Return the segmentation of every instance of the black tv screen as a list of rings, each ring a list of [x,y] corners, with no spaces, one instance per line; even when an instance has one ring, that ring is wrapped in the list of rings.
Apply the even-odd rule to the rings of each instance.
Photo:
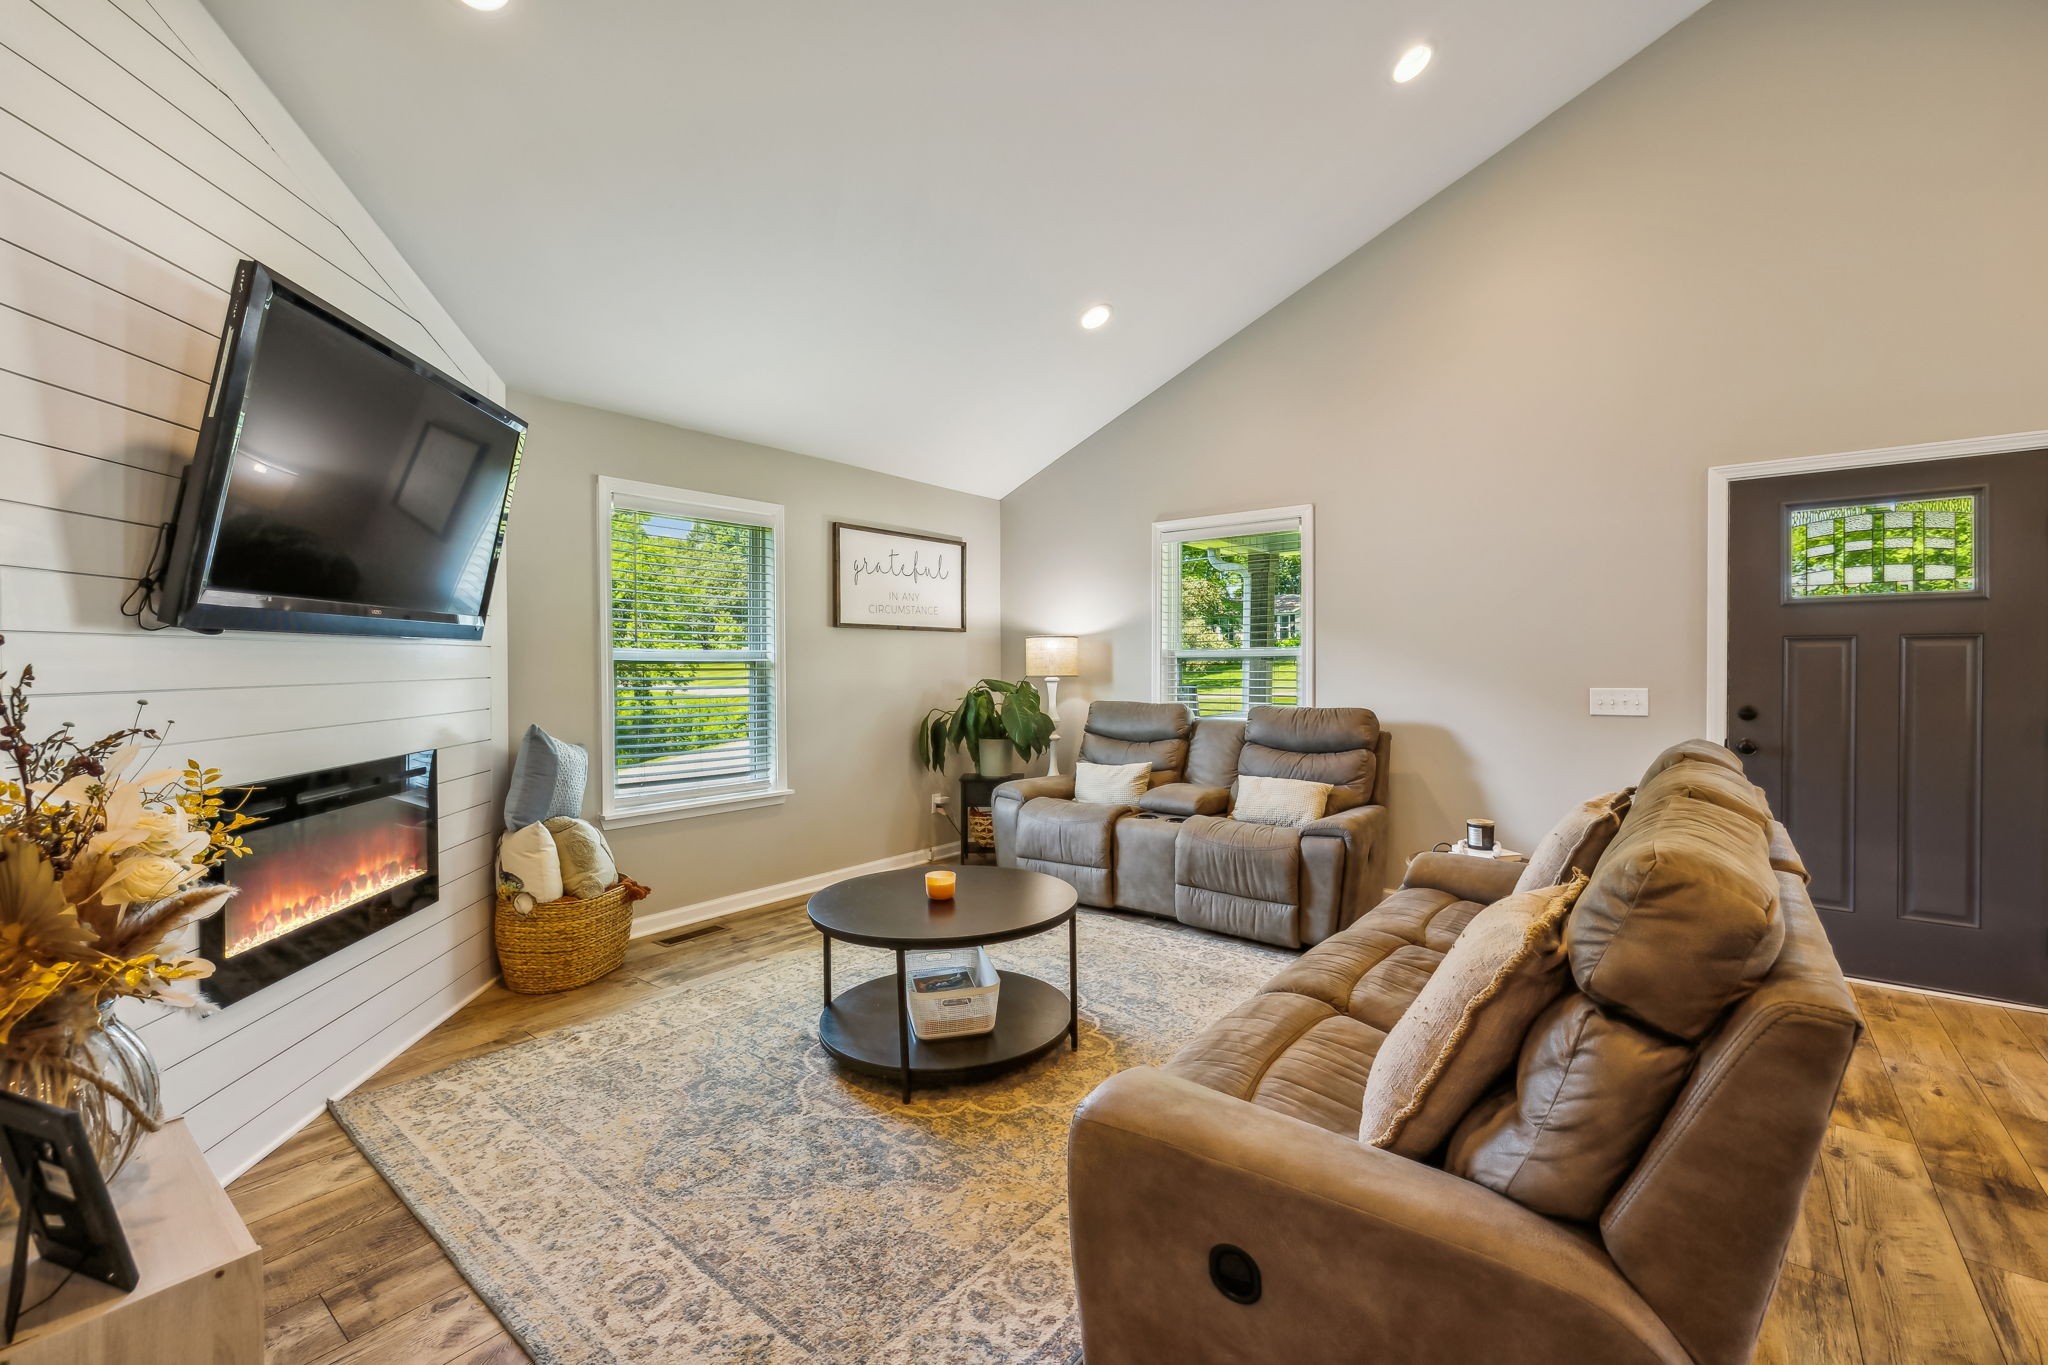
[[[502,546],[505,517],[526,425],[508,411],[252,262],[242,263],[212,392],[180,503],[164,584],[163,618],[195,630],[233,629],[478,638],[482,633]]]

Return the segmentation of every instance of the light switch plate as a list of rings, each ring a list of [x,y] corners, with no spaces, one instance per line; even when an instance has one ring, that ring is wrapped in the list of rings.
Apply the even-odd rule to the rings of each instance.
[[[1649,692],[1647,688],[1607,688],[1595,687],[1589,689],[1589,714],[1597,716],[1649,716]]]

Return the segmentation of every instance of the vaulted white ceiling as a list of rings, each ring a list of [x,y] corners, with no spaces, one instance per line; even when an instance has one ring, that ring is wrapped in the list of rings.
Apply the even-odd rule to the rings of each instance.
[[[491,14],[448,0],[207,0],[209,8],[491,362],[513,386],[990,495],[1006,493],[1242,327],[1496,151],[1699,7],[1703,0],[518,0]],[[1435,61],[1408,86],[1388,78],[1398,55],[1419,41],[1434,45]],[[1096,301],[1114,306],[1109,326],[1083,332],[1077,315]]]

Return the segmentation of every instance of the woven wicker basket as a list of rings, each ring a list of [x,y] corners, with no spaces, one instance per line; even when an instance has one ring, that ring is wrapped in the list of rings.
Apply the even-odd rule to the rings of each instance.
[[[627,879],[590,899],[563,898],[536,905],[530,913],[521,913],[508,898],[498,898],[495,917],[495,942],[505,986],[514,992],[528,994],[552,993],[580,987],[618,968],[624,960],[632,918],[632,902],[645,892]]]

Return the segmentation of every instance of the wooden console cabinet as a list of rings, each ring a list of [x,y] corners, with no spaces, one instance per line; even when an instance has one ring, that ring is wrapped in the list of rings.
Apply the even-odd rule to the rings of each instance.
[[[103,1284],[74,1277],[51,1301],[25,1317],[12,1346],[0,1347],[0,1365],[96,1365],[100,1362],[148,1362],[152,1365],[260,1365],[264,1358],[261,1253],[181,1119],[146,1136],[110,1190],[140,1275],[137,1289],[125,1294]],[[23,1304],[33,1304],[62,1279],[64,1271],[31,1258]],[[10,1222],[1,1234],[11,1248],[14,1230]]]

